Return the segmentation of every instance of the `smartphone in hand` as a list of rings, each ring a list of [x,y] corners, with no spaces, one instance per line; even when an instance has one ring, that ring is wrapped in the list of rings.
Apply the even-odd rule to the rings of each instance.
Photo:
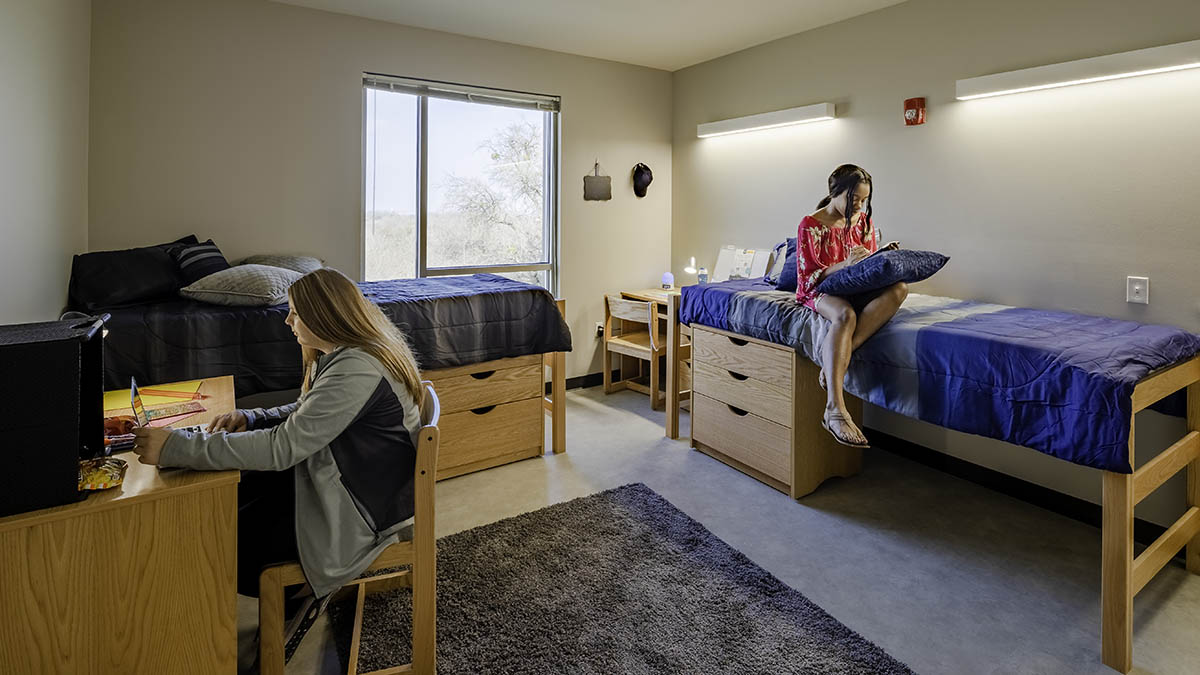
[[[865,257],[862,259],[864,260],[877,254],[886,251],[897,250],[901,247],[898,241],[892,241],[879,247],[876,251]]]

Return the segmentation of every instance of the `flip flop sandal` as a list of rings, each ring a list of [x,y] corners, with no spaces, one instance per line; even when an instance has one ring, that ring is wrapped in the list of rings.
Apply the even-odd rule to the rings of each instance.
[[[322,598],[316,598],[312,596],[305,597],[300,609],[288,624],[285,630],[285,664],[289,661],[297,649],[301,641],[320,615],[325,611],[333,594],[331,593]]]
[[[830,425],[831,419],[836,419],[845,424],[849,419],[839,413],[833,413],[823,418],[822,423],[823,428],[831,434],[838,443],[848,447],[859,449],[870,449],[869,444],[859,444],[853,442],[833,431]]]

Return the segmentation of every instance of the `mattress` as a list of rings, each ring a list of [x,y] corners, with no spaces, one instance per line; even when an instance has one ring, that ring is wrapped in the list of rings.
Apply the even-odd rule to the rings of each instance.
[[[179,299],[97,311],[110,315],[104,353],[106,389],[128,388],[130,375],[143,383],[158,383],[234,374],[236,396],[299,388],[301,376],[301,351],[285,321],[288,305],[269,307],[227,307]],[[571,334],[548,290],[492,274],[476,275],[359,283],[364,295],[378,305],[407,335],[421,369],[440,369],[508,357],[571,350]]]
[[[1077,464],[1123,473],[1131,472],[1128,453],[1133,387],[1150,373],[1200,354],[1200,336],[1174,327],[1062,312],[1021,308],[911,293],[895,317],[854,354],[847,374],[846,390],[863,400],[895,412],[944,427],[1025,446]],[[740,280],[683,288],[679,320],[726,330],[791,347],[818,364],[829,323],[795,302],[795,295],[756,280]]]

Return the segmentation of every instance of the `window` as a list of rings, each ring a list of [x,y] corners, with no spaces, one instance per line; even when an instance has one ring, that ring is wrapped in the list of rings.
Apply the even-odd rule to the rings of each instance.
[[[374,280],[488,272],[537,284],[557,293],[557,97],[553,97],[368,74],[364,76],[364,279]]]

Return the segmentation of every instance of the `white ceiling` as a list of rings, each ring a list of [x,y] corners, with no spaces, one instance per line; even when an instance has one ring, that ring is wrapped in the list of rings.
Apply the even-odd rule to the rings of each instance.
[[[275,0],[284,3],[493,40],[674,71],[759,44],[903,2],[897,0]]]

